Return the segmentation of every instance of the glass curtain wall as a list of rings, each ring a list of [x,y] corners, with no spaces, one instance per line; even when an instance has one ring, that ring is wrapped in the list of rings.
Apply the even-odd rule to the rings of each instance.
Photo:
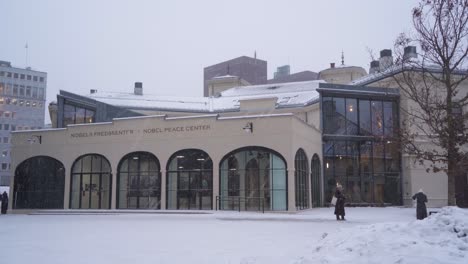
[[[70,124],[72,124],[93,123],[95,120],[95,112],[94,110],[82,107],[67,103],[67,101],[66,100],[64,104],[63,119],[63,127],[65,127]]]
[[[71,190],[70,209],[110,209],[111,203],[110,204],[111,194],[111,169],[109,161],[103,156],[96,154],[88,154],[77,159],[72,166],[71,181]]]
[[[16,168],[14,179],[14,184],[13,199],[10,199],[14,209],[64,209],[64,194],[65,170],[62,163],[53,158],[44,156],[37,156],[24,161]]]
[[[167,168],[167,209],[174,209],[197,210],[212,210],[213,184],[212,180],[213,176],[213,166],[211,158],[204,151],[195,149],[188,149],[176,152],[169,160]]]
[[[314,154],[311,164],[311,181],[312,205],[313,207],[317,207],[321,206],[321,165],[319,156],[316,154]]]
[[[120,162],[118,167],[117,184],[117,208],[122,209],[160,209],[161,193],[160,164],[158,160],[153,154],[146,152],[136,152],[125,155]]]
[[[309,173],[308,162],[307,157],[303,149],[299,149],[295,156],[295,192],[296,208],[301,210],[304,209],[309,208]]]
[[[322,100],[324,136],[323,143],[326,201],[329,202],[335,190],[336,183],[340,183],[344,188],[348,203],[385,203],[397,205],[401,203],[400,156],[395,138],[394,128],[398,127],[397,102],[371,99],[326,97],[326,95]]]
[[[220,192],[221,200],[220,209],[227,210],[247,210],[256,211],[261,210],[280,211],[287,210],[287,175],[286,164],[283,157],[271,150],[259,147],[249,147],[233,151],[225,156],[220,163]]]

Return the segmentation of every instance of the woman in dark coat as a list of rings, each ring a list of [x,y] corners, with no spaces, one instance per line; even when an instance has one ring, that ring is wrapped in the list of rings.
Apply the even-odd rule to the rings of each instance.
[[[1,214],[6,214],[8,206],[8,196],[5,190],[4,193],[2,195],[1,199],[2,203],[1,208]]]
[[[421,189],[411,198],[414,200],[416,200],[417,204],[416,211],[416,215],[418,220],[421,220],[427,217],[427,207],[426,209],[427,196],[424,194],[422,189]]]
[[[342,186],[338,184],[337,185],[335,193],[335,196],[337,199],[335,206],[335,210],[334,214],[336,215],[336,219],[338,220],[345,220],[344,215],[345,217],[345,211],[344,207],[345,203],[345,197],[342,192]],[[341,219],[340,218],[341,215]]]

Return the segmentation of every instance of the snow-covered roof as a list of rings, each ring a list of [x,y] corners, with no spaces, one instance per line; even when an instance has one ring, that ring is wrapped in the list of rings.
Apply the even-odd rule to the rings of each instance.
[[[239,78],[238,76],[230,75],[221,75],[223,76],[218,76],[211,78],[214,79],[219,79],[234,78]]]
[[[318,102],[319,94],[316,90],[322,81],[307,81],[302,82],[271,84],[248,86],[242,86],[229,89],[222,92],[219,97],[187,97],[163,96],[147,94],[141,95],[135,95],[134,93],[106,92],[101,91],[90,94],[84,96],[100,102],[115,106],[132,109],[149,109],[198,112],[212,112],[235,111],[239,110],[241,100],[248,100],[277,97],[277,108],[298,107],[308,105]]]
[[[366,85],[395,74],[403,70],[402,66],[393,65],[384,70],[380,72],[376,72],[372,74],[370,74],[354,80],[349,83],[351,85]]]
[[[399,64],[395,64],[380,72],[376,72],[362,77],[354,80],[348,84],[351,85],[361,86],[370,84],[386,78],[397,74],[403,71],[412,71],[427,72],[438,73],[442,72],[442,68],[438,65],[426,63],[424,64],[420,61],[411,61],[408,63],[403,64],[405,65]],[[467,69],[458,69],[453,71],[453,74],[458,74],[462,75],[466,74]]]

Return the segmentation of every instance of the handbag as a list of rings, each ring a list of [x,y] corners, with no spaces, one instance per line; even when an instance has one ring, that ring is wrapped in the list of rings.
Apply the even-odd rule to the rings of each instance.
[[[331,202],[332,205],[336,205],[337,199],[335,196],[333,196]]]

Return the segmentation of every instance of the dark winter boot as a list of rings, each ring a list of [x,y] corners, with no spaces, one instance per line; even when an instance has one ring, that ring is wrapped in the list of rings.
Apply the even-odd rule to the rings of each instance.
[[[345,221],[343,220],[345,220],[344,216],[341,216],[341,220]]]
[[[336,220],[340,220],[339,215],[336,215]]]

